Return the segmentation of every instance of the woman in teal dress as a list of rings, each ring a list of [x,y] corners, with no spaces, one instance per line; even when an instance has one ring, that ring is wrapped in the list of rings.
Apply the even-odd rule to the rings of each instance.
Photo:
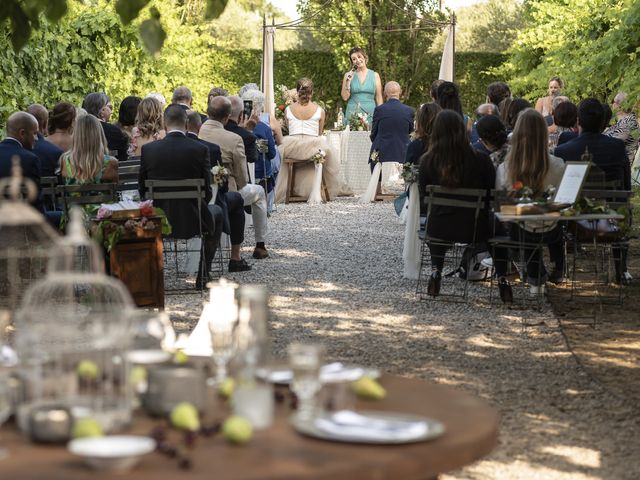
[[[362,48],[356,47],[350,50],[349,55],[353,68],[344,75],[341,93],[343,100],[347,101],[347,105],[344,118],[344,123],[348,124],[352,114],[358,112],[362,112],[367,114],[367,124],[371,125],[374,110],[376,106],[383,103],[382,90],[382,86],[379,74],[367,68],[368,57]]]

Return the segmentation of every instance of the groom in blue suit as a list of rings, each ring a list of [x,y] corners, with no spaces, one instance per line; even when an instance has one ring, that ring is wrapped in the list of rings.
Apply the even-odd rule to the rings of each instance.
[[[409,134],[413,131],[414,123],[414,109],[405,105],[400,101],[401,89],[399,83],[391,81],[384,86],[385,103],[376,107],[374,111],[370,137],[372,141],[371,153],[377,150],[378,162],[404,162],[407,147],[410,142]],[[372,170],[374,165],[371,161]]]

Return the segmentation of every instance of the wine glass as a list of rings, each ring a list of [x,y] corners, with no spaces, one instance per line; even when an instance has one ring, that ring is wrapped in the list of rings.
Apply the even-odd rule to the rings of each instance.
[[[292,343],[289,347],[289,360],[293,375],[293,379],[291,384],[291,388],[298,398],[298,410],[297,415],[300,420],[305,421],[312,419],[315,412],[315,397],[322,385],[320,379],[320,370],[322,363],[324,351],[323,346],[316,344]]]
[[[174,349],[176,337],[175,332],[167,314],[163,312],[140,310],[136,310],[132,315],[133,337],[130,352],[129,350],[128,358],[133,364],[144,365],[166,362],[171,356],[171,351]]]
[[[233,356],[236,348],[236,329],[238,322],[237,311],[235,316],[217,315],[213,315],[208,324],[211,336],[212,352],[213,359],[216,366],[216,376],[213,382],[217,385],[223,384],[227,377],[227,364]]]

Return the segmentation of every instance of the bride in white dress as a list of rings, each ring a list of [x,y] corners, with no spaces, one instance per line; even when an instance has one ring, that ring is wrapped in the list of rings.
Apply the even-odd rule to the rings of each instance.
[[[311,100],[313,92],[313,82],[307,78],[301,78],[297,83],[298,102],[291,105],[285,110],[285,116],[289,131],[289,135],[284,137],[282,143],[279,147],[282,160],[289,159],[301,161],[308,160],[321,149],[327,152],[322,172],[331,199],[335,198],[339,189],[339,161],[333,149],[322,135],[325,118],[325,111]],[[294,195],[308,198],[312,190],[315,173],[315,166],[313,162],[294,164],[295,172],[295,183],[293,191]],[[276,186],[276,203],[283,203],[285,199],[288,176],[288,170],[283,163],[279,173]]]

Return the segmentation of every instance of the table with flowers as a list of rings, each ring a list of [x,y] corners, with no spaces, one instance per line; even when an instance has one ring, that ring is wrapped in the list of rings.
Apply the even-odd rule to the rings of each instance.
[[[358,131],[338,130],[340,131],[329,131],[327,135],[328,140],[331,145],[336,151],[340,160],[340,170],[341,180],[356,194],[363,193],[366,189],[371,175],[371,171],[369,165],[369,158],[371,146],[370,133],[368,130]]]

